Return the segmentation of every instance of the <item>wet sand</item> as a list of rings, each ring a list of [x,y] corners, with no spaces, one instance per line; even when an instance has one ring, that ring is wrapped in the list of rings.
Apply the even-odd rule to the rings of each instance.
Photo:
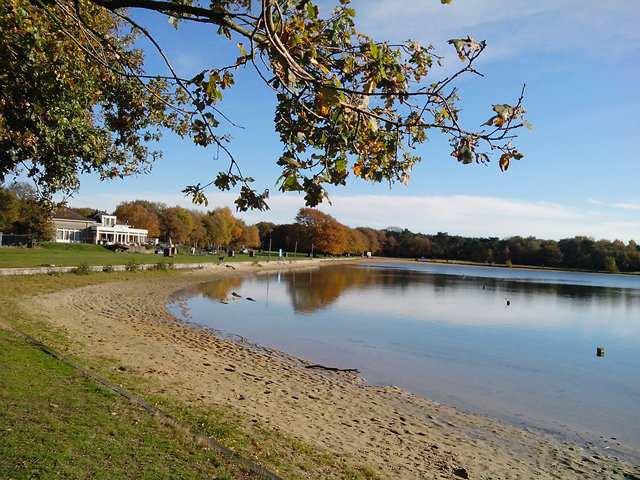
[[[163,390],[186,402],[230,406],[260,424],[296,437],[323,450],[346,456],[354,463],[373,466],[384,478],[401,479],[564,479],[640,479],[639,467],[546,436],[430,401],[395,387],[369,386],[356,375],[307,369],[305,361],[278,352],[255,348],[218,337],[212,332],[179,322],[166,311],[166,304],[175,292],[198,283],[212,280],[221,275],[239,275],[270,269],[309,268],[310,263],[293,264],[255,266],[236,263],[236,270],[216,267],[209,271],[174,274],[151,281],[144,278],[67,290],[30,299],[24,306],[56,326],[64,328],[74,343],[75,353],[86,356],[114,358],[130,372],[150,379]],[[332,478],[341,478],[337,471]]]

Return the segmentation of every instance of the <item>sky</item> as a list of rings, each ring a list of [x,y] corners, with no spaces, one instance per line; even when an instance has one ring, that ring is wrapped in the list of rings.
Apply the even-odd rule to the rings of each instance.
[[[445,58],[445,67],[432,73],[435,80],[460,65],[447,39],[470,35],[489,44],[478,66],[484,76],[460,82],[463,113],[469,127],[476,127],[491,116],[491,104],[515,102],[523,83],[527,84],[526,109],[534,130],[523,132],[515,144],[527,156],[502,174],[494,161],[489,167],[460,165],[450,156],[451,146],[436,134],[417,151],[424,159],[414,170],[409,186],[376,185],[352,178],[346,187],[329,189],[331,203],[319,207],[349,226],[396,227],[427,233],[444,232],[474,236],[530,235],[556,239],[577,235],[640,241],[640,166],[637,155],[640,70],[640,3],[634,0],[454,0],[452,5],[442,6],[439,0],[354,0],[359,28],[376,39],[395,41],[411,39],[433,45]],[[247,221],[291,222],[304,200],[297,194],[280,195],[275,185],[280,169],[274,164],[283,149],[274,130],[274,97],[249,68],[236,74],[236,86],[227,93],[220,108],[243,128],[227,127],[232,138],[231,149],[246,173],[256,179],[256,187],[271,189],[270,211],[239,214]],[[139,198],[193,207],[180,192],[186,185],[210,180],[222,167],[213,152],[167,134],[158,145],[164,155],[149,174],[116,181],[101,182],[90,176],[82,177],[81,188],[69,204],[112,210],[121,201]],[[235,42],[224,41],[207,25],[173,29],[163,16],[140,13],[136,18],[152,29],[181,75],[188,76],[207,66],[222,65],[238,56]],[[209,191],[210,206],[233,206],[234,194]],[[338,0],[321,0],[321,12],[327,12]],[[150,58],[149,69],[160,65]]]

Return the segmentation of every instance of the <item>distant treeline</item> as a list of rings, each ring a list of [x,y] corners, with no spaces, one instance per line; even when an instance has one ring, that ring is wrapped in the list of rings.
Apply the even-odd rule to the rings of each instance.
[[[142,200],[120,203],[114,212],[120,222],[147,229],[150,237],[157,237],[165,241],[170,238],[174,243],[204,248],[209,247],[257,248],[332,255],[360,255],[366,252],[383,256],[405,258],[420,258],[513,265],[521,265],[616,272],[640,272],[640,247],[634,242],[597,240],[587,237],[568,238],[559,241],[538,239],[534,237],[482,238],[455,236],[440,232],[434,235],[415,233],[405,230],[377,230],[365,227],[351,228],[342,224],[329,215],[314,209],[304,208],[299,211],[293,224],[278,224],[266,222],[249,225],[234,216],[229,208],[217,208],[204,212]],[[28,234],[41,241],[51,238],[50,216],[38,202],[36,192],[26,184],[17,184],[8,188],[0,187],[0,231],[7,233]],[[89,208],[74,208],[76,212],[87,217],[96,217],[105,212]]]
[[[271,239],[272,248],[282,248],[286,250],[310,251],[312,247],[318,252],[335,254],[371,252],[375,255],[404,258],[420,258],[485,263],[591,270],[614,272],[640,272],[640,248],[633,240],[626,244],[621,241],[595,240],[588,237],[567,238],[559,241],[538,239],[534,237],[488,238],[462,237],[440,232],[434,235],[415,233],[408,230],[376,230],[369,228],[350,228],[341,224],[331,217],[315,210],[302,209],[293,224],[279,225],[265,222],[257,224],[263,248],[267,248]]]

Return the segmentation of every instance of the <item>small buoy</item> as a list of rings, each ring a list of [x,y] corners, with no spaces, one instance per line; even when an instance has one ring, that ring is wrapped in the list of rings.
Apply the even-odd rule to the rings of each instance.
[[[596,350],[596,356],[599,357],[604,357],[605,355],[605,351],[604,347],[597,347]]]

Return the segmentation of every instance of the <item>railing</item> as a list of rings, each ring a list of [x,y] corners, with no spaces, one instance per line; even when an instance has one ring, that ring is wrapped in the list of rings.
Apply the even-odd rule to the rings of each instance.
[[[0,232],[0,247],[7,246],[15,246],[28,245],[32,244],[34,240],[34,236],[29,234],[11,234]]]

